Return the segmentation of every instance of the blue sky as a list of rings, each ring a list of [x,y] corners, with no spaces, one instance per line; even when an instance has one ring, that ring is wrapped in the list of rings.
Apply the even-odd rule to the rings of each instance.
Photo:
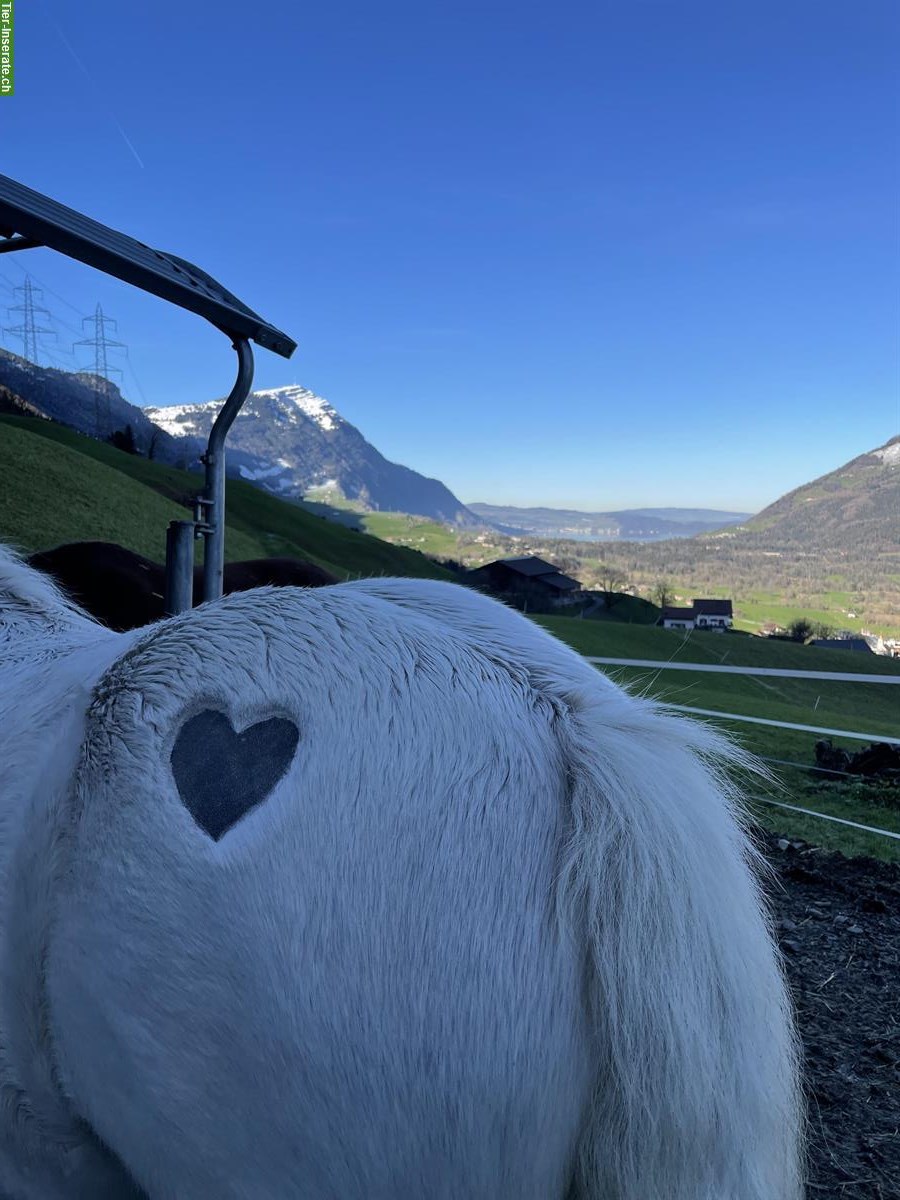
[[[671,504],[757,510],[783,493],[900,432],[900,254],[897,56],[900,10],[895,0],[759,0],[743,6],[696,0],[531,3],[328,0],[328,4],[183,0],[175,8],[98,0],[75,7],[58,0],[17,5],[15,97],[0,99],[0,171],[153,245],[197,262],[300,344],[290,362],[258,350],[256,387],[301,383],[327,398],[388,457],[443,480],[462,500],[597,509]],[[129,349],[123,391],[135,404],[189,403],[224,395],[233,381],[233,353],[224,337],[201,320],[42,249],[0,257],[0,325],[27,269],[42,285],[58,341],[46,340],[44,361],[69,366],[81,321],[100,301]]]

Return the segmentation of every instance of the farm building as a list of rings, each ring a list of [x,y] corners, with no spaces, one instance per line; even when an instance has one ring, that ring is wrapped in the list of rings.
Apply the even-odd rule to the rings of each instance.
[[[666,628],[675,629],[693,629],[695,616],[693,607],[685,607],[665,606],[659,622]]]
[[[701,629],[722,631],[733,626],[733,609],[731,600],[695,598],[691,607],[678,607],[666,606],[658,623],[666,628],[679,629]]]
[[[497,560],[468,572],[465,577],[466,582],[505,599],[539,608],[554,607],[569,605],[582,598],[580,582],[562,573],[552,564],[535,556]]]

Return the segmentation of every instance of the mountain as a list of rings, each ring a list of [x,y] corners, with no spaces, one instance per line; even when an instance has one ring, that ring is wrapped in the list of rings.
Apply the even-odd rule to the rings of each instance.
[[[625,510],[610,512],[587,512],[539,507],[523,508],[475,503],[467,507],[486,522],[512,536],[525,534],[576,540],[627,540],[644,541],[693,536],[745,521],[750,514],[725,512],[719,510],[670,508]]]
[[[797,610],[831,614],[830,621],[839,629],[850,610],[865,620],[869,629],[896,628],[900,611],[900,435],[836,469],[788,493],[747,522],[695,537],[637,544],[633,542],[604,545],[604,558],[638,584],[648,586],[665,579],[677,580],[685,595],[720,594],[762,604],[768,594]]]
[[[86,372],[71,372],[39,366],[11,352],[0,349],[0,385],[17,398],[39,410],[41,414],[81,432],[103,438],[130,423],[140,448],[145,451],[153,434],[153,427],[141,410],[124,399],[118,387],[106,380]],[[170,439],[159,436],[160,450]]]
[[[479,527],[485,523],[457,499],[444,484],[384,458],[329,402],[298,385],[250,393],[228,434],[229,455],[236,449],[254,457],[260,465],[241,468],[241,475],[276,495],[294,499],[327,500],[343,498],[369,511],[398,511],[464,527]],[[145,415],[173,438],[190,437],[205,441],[222,403],[221,399],[193,405],[144,409]]]
[[[194,438],[176,438],[154,425],[143,410],[127,401],[116,385],[101,377],[85,372],[71,372],[39,366],[11,352],[0,349],[0,403],[3,411],[42,416],[82,433],[105,440],[115,431],[131,426],[139,452],[145,456],[152,449],[152,457],[157,461],[193,470],[201,469],[200,458],[206,443]],[[263,469],[266,465],[253,456],[229,451],[227,458],[227,473],[232,476]]]
[[[752,513],[742,513],[724,510],[693,508],[662,507],[664,508],[646,508],[627,510],[628,512],[648,517],[659,518],[681,525],[686,524],[713,525],[719,527],[748,520],[752,517]]]
[[[385,459],[328,402],[299,386],[252,393],[232,426],[226,442],[226,474],[243,478],[274,494],[291,499],[329,500],[343,498],[366,510],[400,511],[469,528],[483,524],[441,483]],[[127,401],[115,384],[92,374],[41,367],[0,348],[0,410],[42,416],[101,440],[130,424],[138,451],[158,461],[195,471],[203,468],[200,459],[222,399],[189,406],[141,409]]]
[[[742,540],[763,540],[773,549],[786,550],[801,543],[807,552],[840,553],[854,557],[886,553],[896,555],[900,552],[900,436],[895,436],[880,447],[856,457],[837,469],[789,492],[749,521],[730,532]]]

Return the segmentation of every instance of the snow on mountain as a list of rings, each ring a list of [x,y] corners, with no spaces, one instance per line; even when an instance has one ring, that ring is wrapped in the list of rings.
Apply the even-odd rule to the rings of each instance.
[[[880,459],[885,465],[892,466],[900,466],[900,437],[893,440],[883,447],[872,451],[872,454]]]
[[[322,429],[328,431],[335,429],[343,420],[330,403],[307,389],[295,384],[284,388],[258,391],[254,395],[263,399],[271,399],[295,404],[298,410],[315,422]]]
[[[197,406],[189,405],[185,406],[174,406],[163,408],[144,408],[144,412],[152,422],[172,436],[196,435],[196,430],[193,426],[191,414]]]
[[[229,431],[225,454],[238,452],[245,457],[239,474],[280,496],[301,499],[313,492],[336,491],[368,510],[400,511],[458,525],[474,527],[483,524],[440,481],[427,478],[404,466],[387,461],[326,399],[299,385],[251,392]],[[174,437],[187,436],[206,439],[223,401],[216,400],[198,404],[144,409],[150,420]]]

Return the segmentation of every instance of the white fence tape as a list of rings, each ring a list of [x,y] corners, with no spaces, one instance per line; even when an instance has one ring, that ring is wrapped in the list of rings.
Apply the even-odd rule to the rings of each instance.
[[[674,662],[666,662],[605,657],[585,656],[587,661],[596,664],[638,667],[658,669],[731,674],[746,674],[754,676],[762,676],[848,682],[900,684],[900,673],[893,675],[888,674],[882,675],[798,670],[792,669],[750,667]]]
[[[754,801],[773,805],[850,826],[862,830],[900,840],[900,833],[872,827],[845,819],[817,812],[782,802],[772,800],[762,797],[753,797]]]
[[[885,683],[900,683],[900,674],[886,676],[832,672],[803,671],[774,668],[763,668],[684,663],[591,656],[584,656],[588,662],[604,665],[614,665],[649,668],[660,670],[678,670],[803,678],[818,680],[826,679],[850,682]],[[900,745],[900,738],[887,735],[856,732],[781,721],[679,705],[670,704],[666,706],[679,711],[728,720],[756,724],[839,737]]]
[[[874,742],[900,745],[900,738],[885,735],[835,729],[768,719],[672,704],[665,704],[667,708],[694,714],[718,718],[724,720],[743,722],[839,737]]]
[[[853,682],[900,684],[900,675],[881,675],[835,672],[808,671],[776,668],[762,668],[674,662],[594,656],[584,656],[588,662],[606,666],[622,666],[664,670],[675,670],[729,674]],[[844,738],[900,745],[900,738],[879,734],[864,733],[774,720],[674,704],[666,704],[667,708],[696,715]],[[869,826],[846,819],[762,797],[754,797],[757,801],[827,820],[900,841],[900,833]]]

